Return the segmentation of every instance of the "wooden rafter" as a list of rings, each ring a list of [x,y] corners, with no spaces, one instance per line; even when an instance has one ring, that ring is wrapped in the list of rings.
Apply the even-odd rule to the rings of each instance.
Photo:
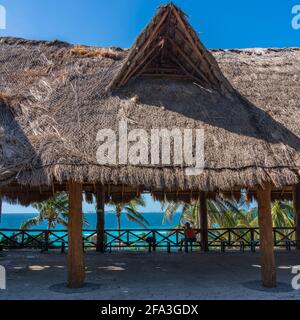
[[[146,62],[144,66],[143,65],[141,69],[138,73],[137,71],[137,76],[143,73],[151,63],[159,54],[158,52],[156,55],[155,55]]]
[[[186,35],[189,42],[196,52],[200,58],[205,60],[208,66],[211,66],[209,70],[219,82],[225,82],[223,83],[227,85],[225,86],[231,90],[231,88],[228,84],[226,78],[221,76],[221,72],[215,72],[215,66],[212,65],[211,62],[203,52],[207,51],[206,50],[199,40],[195,40],[191,35],[186,29],[186,25],[182,19],[175,6],[171,6],[171,8],[178,21],[180,25],[183,29],[184,30],[184,34]],[[199,45],[201,47],[202,53],[200,50]]]
[[[197,82],[204,87],[216,89],[223,89],[229,86],[229,84],[224,77],[213,59],[208,53],[177,7],[171,4],[161,8],[157,15],[152,21],[150,25],[144,30],[131,49],[129,56],[124,62],[123,66],[112,82],[110,87],[120,87],[125,85],[131,78],[139,76],[153,76],[157,77],[160,75],[164,78],[168,76],[172,79],[177,78],[186,78]],[[160,49],[158,54],[155,50]]]
[[[123,79],[121,83],[120,81],[120,86],[121,86],[131,78],[140,68],[154,52],[155,50],[161,46],[162,46],[164,39],[162,39],[157,45],[153,46],[153,47],[139,63],[135,66],[133,70],[132,70],[127,74],[126,78]]]
[[[209,64],[208,66],[206,60],[205,62],[202,58],[200,59],[199,59],[197,63],[195,63],[198,68],[202,70],[200,71],[204,74],[206,74],[209,81],[216,84],[217,86],[218,82],[215,78],[214,79],[211,69],[212,71],[212,68]],[[185,43],[185,47],[188,45],[191,51],[194,52],[194,48],[190,46],[190,43],[188,42],[186,37],[183,32],[181,28],[177,28],[177,30],[176,37],[182,41],[182,43]],[[202,62],[204,61],[205,63]]]
[[[177,20],[183,31],[183,33],[186,37],[192,47],[201,59],[205,60],[207,63],[207,65],[210,65],[210,63],[204,54],[200,51],[198,46],[196,45],[195,41],[190,34],[186,29],[186,25],[177,11],[178,10],[174,7],[172,7],[173,12],[177,19]],[[209,71],[211,71],[213,73],[215,72],[211,69],[206,70]]]
[[[192,79],[197,82],[206,81],[205,79],[201,77],[201,78],[196,77],[195,75],[190,73],[190,72],[185,69],[185,68],[178,59],[174,56],[172,56],[172,58],[184,73]]]
[[[169,12],[167,9],[166,11],[163,15],[160,21],[156,26],[148,38],[142,46],[141,48],[135,48],[135,50],[138,50],[136,55],[130,63],[132,65],[142,54],[145,50],[152,42],[155,38],[155,37],[160,31],[160,30],[163,26],[163,24],[167,17],[169,13]],[[124,75],[120,80],[119,83],[123,83],[124,78],[126,78],[129,73],[131,68],[128,68],[127,72]]]
[[[209,84],[209,79],[208,81],[204,75],[203,75],[199,69],[194,63],[184,52],[172,39],[169,39],[170,42],[174,48],[182,57],[192,68],[200,77],[204,79],[207,84]]]

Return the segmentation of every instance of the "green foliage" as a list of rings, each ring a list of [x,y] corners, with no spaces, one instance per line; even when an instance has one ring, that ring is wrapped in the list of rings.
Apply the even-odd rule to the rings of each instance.
[[[140,197],[132,200],[128,202],[116,202],[110,201],[110,205],[114,206],[116,212],[118,224],[118,230],[122,229],[121,228],[121,214],[125,214],[128,220],[132,221],[145,228],[149,225],[149,223],[138,210],[139,205],[140,206],[144,207],[145,206],[145,202],[143,198],[144,197]]]
[[[232,228],[237,227],[241,228],[246,227],[258,227],[258,213],[257,208],[250,205],[246,200],[243,193],[240,201],[229,200],[225,200],[219,197],[214,200],[207,200],[208,219],[209,227],[212,228],[220,228],[225,227]],[[172,202],[170,203],[163,203],[162,207],[164,210],[163,224],[165,224],[168,219],[171,223],[176,212],[181,209],[181,213],[179,226],[183,226],[186,221],[190,222],[194,228],[199,228],[199,219],[198,215],[199,205],[197,201],[190,204],[183,204]],[[272,209],[273,227],[294,227],[293,207],[292,203],[289,201],[276,201],[272,203]]]
[[[63,225],[63,226],[67,227],[68,205],[68,195],[65,193],[57,193],[54,197],[42,202],[37,203],[33,203],[32,206],[40,212],[34,217],[26,221],[21,225],[21,229],[28,229],[32,227],[40,224],[47,220],[48,230],[55,228],[57,224]]]

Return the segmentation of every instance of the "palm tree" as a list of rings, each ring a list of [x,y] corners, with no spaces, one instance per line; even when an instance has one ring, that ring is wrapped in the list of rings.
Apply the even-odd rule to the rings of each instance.
[[[145,206],[145,202],[143,198],[139,197],[134,199],[127,202],[117,202],[111,201],[110,204],[111,205],[115,207],[116,215],[117,219],[118,231],[119,242],[120,241],[121,227],[121,219],[122,213],[124,213],[129,221],[132,221],[145,228],[149,223],[143,216],[142,214],[138,212],[138,207],[140,206],[144,207]]]
[[[194,228],[198,227],[199,223],[198,218],[198,205],[195,201],[189,204],[185,203],[185,204],[178,202],[171,202],[167,203],[165,202],[163,203],[162,204],[162,210],[164,210],[164,212],[162,224],[165,224],[168,220],[171,224],[173,222],[174,216],[176,212],[181,209],[179,224],[177,227],[179,227],[183,226],[185,222],[189,222]]]
[[[229,200],[225,200],[219,197],[214,200],[207,200],[208,219],[208,223],[209,227],[236,227],[237,221],[242,220],[246,211],[245,209],[246,203],[243,196],[240,201]],[[162,207],[164,211],[163,224],[168,220],[172,222],[175,214],[181,207],[181,212],[180,217],[179,226],[182,226],[185,222],[189,222],[194,228],[199,228],[200,224],[199,217],[199,206],[198,201],[194,201],[188,204],[186,203],[177,203],[173,202],[167,203],[163,203]]]
[[[293,205],[291,201],[275,201],[272,206],[272,210],[273,226],[276,227],[294,227],[294,210]]]
[[[208,200],[207,203],[208,217],[209,227],[226,227],[230,228],[237,227],[258,227],[258,212],[257,207],[250,206],[246,201],[244,196],[242,196],[240,201],[230,200],[224,200],[218,196],[215,200]],[[168,204],[162,204],[166,208],[164,213],[163,224],[167,219],[171,222],[175,214],[182,205],[180,220],[181,227],[186,220],[191,223],[194,227],[199,227],[198,207],[199,208],[198,202],[195,201],[190,204],[180,204],[172,202]],[[273,227],[294,227],[293,206],[291,201],[274,201],[271,208],[272,214]]]
[[[279,200],[272,202],[271,210],[273,225],[273,227],[294,227],[294,212],[293,205],[291,201],[277,201]],[[258,217],[257,208],[254,209],[254,212],[255,218],[252,222],[257,226],[258,226],[258,222],[257,215]]]
[[[33,203],[32,206],[40,212],[34,217],[23,222],[20,229],[29,229],[30,227],[38,225],[47,220],[47,230],[55,228],[57,224],[64,225],[62,226],[67,226],[68,206],[68,195],[65,193],[57,193],[54,197],[42,202],[38,203]]]
[[[224,200],[218,197],[216,200],[207,200],[208,220],[209,228],[254,228],[258,227],[258,209],[246,201],[244,196],[242,196],[240,201],[228,200]],[[177,212],[182,205],[179,226],[177,227],[182,227],[185,221],[189,222],[195,228],[200,228],[199,221],[199,216],[198,212],[199,206],[198,202],[194,202],[190,204],[177,204],[173,202],[168,204],[164,214],[163,223],[165,223],[166,219],[172,221],[175,212]],[[291,201],[274,201],[271,207],[273,227],[294,227],[293,206]],[[241,229],[235,231],[236,233],[232,237],[234,238],[236,234],[243,235],[243,239],[248,239],[250,242],[251,235],[250,233],[246,233]],[[226,234],[222,235],[222,231],[215,230],[214,233],[220,237],[220,239],[226,240]],[[281,230],[281,234],[288,234],[290,230]]]

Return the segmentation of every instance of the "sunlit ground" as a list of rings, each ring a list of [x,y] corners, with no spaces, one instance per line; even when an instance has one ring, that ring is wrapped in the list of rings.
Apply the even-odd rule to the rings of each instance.
[[[259,283],[261,269],[259,252],[253,253],[225,252],[227,253],[211,252],[206,254],[197,252],[188,254],[175,252],[170,254],[157,252],[152,253],[142,252],[129,253],[120,251],[109,254],[101,254],[93,252],[86,253],[86,281],[99,286],[93,291],[68,294],[61,292],[55,292],[49,288],[57,284],[65,282],[67,278],[67,255],[53,252],[43,254],[34,251],[6,251],[0,255],[0,264],[6,268],[7,278],[7,290],[0,290],[0,299],[157,299],[161,300],[168,299],[300,299],[300,290],[294,290],[291,285],[294,275],[292,271],[296,266],[300,267],[300,252],[294,251],[282,251],[276,253],[277,271],[279,286],[274,290],[261,290]]]

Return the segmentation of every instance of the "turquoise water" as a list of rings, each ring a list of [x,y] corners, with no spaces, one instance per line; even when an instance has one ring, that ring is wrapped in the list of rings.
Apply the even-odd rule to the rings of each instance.
[[[0,225],[0,229],[19,229],[22,223],[28,219],[34,217],[36,214],[2,214],[1,219]],[[166,224],[162,224],[163,217],[163,213],[159,212],[149,212],[142,215],[148,220],[149,224],[149,228],[157,229],[164,228],[162,229],[175,227],[179,222],[180,213],[176,214],[172,223],[167,222]],[[105,215],[105,229],[116,229],[117,225],[116,216],[114,212],[107,212]],[[133,222],[128,221],[125,214],[122,214],[121,223],[121,229],[138,229],[143,228]],[[95,229],[96,223],[96,214],[92,213],[88,213],[83,216],[88,223],[89,224],[84,226],[84,229]],[[44,222],[43,224],[31,228],[33,229],[46,229],[48,223]],[[56,229],[66,229],[63,227],[58,225]]]
[[[139,240],[138,237],[144,237],[152,234],[142,230],[138,230],[134,231],[134,229],[143,229],[142,227],[135,223],[128,220],[125,214],[122,214],[121,223],[121,229],[129,229],[131,230],[130,234],[122,233],[121,238],[123,242],[130,242],[136,245],[138,241],[141,245],[144,241]],[[149,224],[148,229],[169,229],[178,225],[179,222],[180,214],[176,214],[172,223],[168,222],[166,224],[162,224],[163,217],[163,213],[155,212],[143,213],[143,216],[148,220]],[[2,214],[0,225],[0,229],[20,229],[21,224],[28,219],[34,217],[36,214]],[[88,237],[87,243],[93,241],[92,236],[94,233],[88,230],[95,230],[96,224],[96,213],[89,213],[84,215],[85,219],[88,223],[84,227],[85,231],[83,236]],[[117,224],[115,212],[109,212],[105,214],[105,230],[117,229]],[[117,231],[107,232],[107,241],[108,243],[112,242],[112,246],[116,243]],[[157,241],[164,240],[164,236],[168,236],[169,230],[161,231],[157,236]],[[41,230],[47,228],[47,221],[37,226],[32,227],[31,230]],[[58,240],[54,235],[50,235],[50,240],[55,245],[59,247],[61,244],[61,240]],[[8,236],[12,236],[16,234],[16,232],[9,231],[4,233]],[[67,229],[64,226],[58,225],[55,230]],[[32,236],[38,236],[39,232],[30,231]],[[64,232],[56,234],[60,236],[67,235],[67,233]],[[172,241],[175,241],[175,236],[172,236]],[[20,241],[20,234],[17,239]]]

